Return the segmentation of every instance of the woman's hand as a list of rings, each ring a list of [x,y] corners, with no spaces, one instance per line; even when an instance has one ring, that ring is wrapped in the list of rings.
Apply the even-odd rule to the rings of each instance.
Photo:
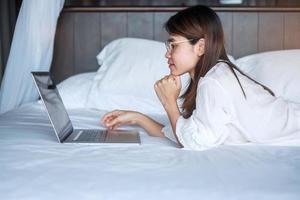
[[[162,79],[156,82],[154,86],[155,90],[156,93],[165,109],[169,106],[168,105],[175,103],[179,96],[181,88],[181,81],[179,76],[169,75],[167,76],[166,76]]]
[[[106,114],[102,117],[101,121],[109,130],[115,129],[122,125],[137,125],[142,127],[149,135],[159,137],[164,137],[163,132],[162,134],[161,130],[163,127],[163,125],[155,121],[149,117],[138,112],[132,111],[119,110],[115,110]]]
[[[108,113],[107,113],[102,117],[101,122],[109,129],[115,129],[122,125],[132,125],[137,124],[137,121],[140,113],[132,111],[116,110],[113,111]]]

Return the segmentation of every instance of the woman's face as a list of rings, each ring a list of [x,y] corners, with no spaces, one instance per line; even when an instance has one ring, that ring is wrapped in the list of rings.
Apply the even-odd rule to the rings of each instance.
[[[168,40],[169,46],[170,47],[167,51],[165,55],[165,56],[168,60],[168,62],[170,70],[170,74],[175,75],[181,75],[187,72],[191,75],[193,79],[195,67],[203,53],[199,52],[200,48],[199,43],[201,43],[200,40],[194,45],[190,44],[189,40],[186,38],[182,36],[178,35],[170,35]]]

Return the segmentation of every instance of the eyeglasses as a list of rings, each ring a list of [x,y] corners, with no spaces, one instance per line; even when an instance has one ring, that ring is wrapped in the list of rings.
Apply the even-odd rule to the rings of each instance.
[[[194,40],[196,39],[187,39],[189,40],[175,41],[177,42],[170,41],[166,41],[165,44],[167,51],[168,52],[172,52],[172,51],[174,48],[175,47],[174,44],[177,44],[187,42]]]

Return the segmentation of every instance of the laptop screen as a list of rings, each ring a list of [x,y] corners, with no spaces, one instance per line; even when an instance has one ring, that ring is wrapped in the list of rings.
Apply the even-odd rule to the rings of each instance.
[[[73,130],[73,128],[70,120],[61,98],[59,94],[55,84],[51,78],[49,72],[32,72],[37,88],[47,110],[49,117],[57,135],[57,136],[61,143],[65,137],[70,134]]]

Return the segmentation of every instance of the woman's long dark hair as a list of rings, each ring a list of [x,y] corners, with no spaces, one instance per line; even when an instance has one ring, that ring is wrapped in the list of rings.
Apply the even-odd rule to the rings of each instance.
[[[165,27],[166,31],[171,35],[179,35],[191,40],[190,43],[195,45],[199,39],[204,38],[205,40],[205,48],[204,52],[196,66],[194,76],[185,92],[185,93],[180,97],[184,99],[182,107],[183,111],[183,115],[186,119],[191,116],[193,111],[196,107],[196,99],[197,87],[200,77],[204,77],[208,71],[220,61],[226,62],[232,72],[236,78],[238,83],[245,98],[246,98],[245,92],[234,70],[234,69],[251,80],[260,85],[272,95],[274,96],[274,94],[270,89],[254,80],[245,74],[236,66],[230,61],[228,57],[225,49],[224,40],[224,35],[222,25],[220,19],[214,11],[208,7],[199,5],[200,6],[194,6],[180,11],[174,15],[166,22]]]

